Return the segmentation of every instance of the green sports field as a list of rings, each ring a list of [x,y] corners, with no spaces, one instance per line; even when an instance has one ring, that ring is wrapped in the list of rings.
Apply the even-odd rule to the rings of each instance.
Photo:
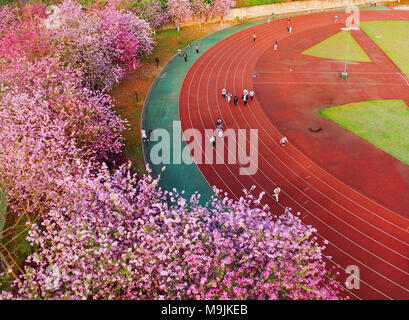
[[[348,31],[341,31],[312,47],[304,51],[303,54],[306,55],[329,59],[340,60],[345,60],[346,56],[348,40]],[[348,61],[367,62],[371,62],[371,60],[364,51],[359,45],[353,37],[353,32],[350,41],[350,45],[348,53]]]
[[[333,121],[350,131],[356,134],[386,152],[405,163],[409,165],[409,108],[403,100],[374,100],[370,101],[360,102],[327,108],[319,111],[320,115]]]
[[[409,78],[409,21],[365,21],[360,23],[361,27],[371,38],[394,62]]]

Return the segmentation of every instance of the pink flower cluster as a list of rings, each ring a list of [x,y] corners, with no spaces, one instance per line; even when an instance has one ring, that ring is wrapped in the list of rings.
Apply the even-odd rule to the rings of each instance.
[[[235,0],[214,0],[209,3],[203,0],[169,0],[168,3],[169,13],[173,20],[176,24],[178,28],[184,23],[188,21],[194,17],[201,23],[207,20],[207,18],[211,16],[221,18],[221,19],[230,12],[230,8],[236,4]]]
[[[117,9],[113,6],[85,11],[82,6],[70,0],[66,0],[60,5],[57,14],[60,26],[53,28],[50,36],[54,52],[67,64],[82,71],[84,76],[84,85],[93,90],[108,91],[123,78],[126,69],[138,67],[140,57],[151,52],[154,43],[151,37],[152,32],[147,22],[130,13],[126,13]]]
[[[168,13],[162,6],[161,1],[157,0],[141,0],[136,2],[134,1],[130,1],[130,8],[136,15],[142,19],[147,21],[153,29],[156,29],[169,21],[170,17]]]
[[[120,153],[123,141],[122,132],[127,124],[113,112],[113,106],[109,97],[99,93],[94,93],[81,86],[82,73],[78,70],[67,68],[57,58],[45,57],[32,62],[21,58],[14,64],[4,64],[0,69],[0,151],[0,175],[8,181],[9,206],[18,212],[22,209],[22,203],[30,203],[30,212],[37,212],[38,205],[44,205],[61,191],[56,184],[56,180],[77,175],[80,170],[76,167],[78,162],[88,163],[96,169],[102,161],[110,161],[111,156]]]
[[[158,180],[147,175],[140,179],[130,173],[129,166],[124,165],[112,174],[104,166],[96,176],[86,171],[81,179],[68,179],[61,181],[71,192],[55,200],[47,217],[38,225],[33,224],[28,240],[40,249],[28,258],[24,275],[14,282],[15,294],[3,292],[3,298],[40,299],[336,299],[340,290],[338,285],[325,268],[322,253],[323,248],[312,235],[314,229],[304,226],[300,220],[289,212],[279,217],[273,216],[268,207],[260,205],[262,194],[256,199],[249,190],[239,201],[230,200],[215,188],[216,195],[206,208],[198,204],[199,195],[195,194],[188,201],[175,191],[165,192],[158,188]],[[50,275],[50,266],[57,272]]]
[[[148,23],[131,13],[127,13],[117,9],[112,5],[102,8],[90,8],[86,10],[79,4],[71,0],[67,0],[55,7],[51,14],[47,17],[45,5],[38,5],[26,6],[18,10],[4,7],[0,10],[0,18],[5,17],[0,23],[0,32],[3,36],[0,42],[0,55],[7,61],[13,62],[22,57],[32,60],[50,55],[59,58],[64,64],[80,70],[83,76],[83,85],[94,91],[108,91],[122,79],[127,69],[138,67],[140,58],[152,51],[154,43],[151,35],[152,31]],[[49,23],[52,19],[54,24]]]

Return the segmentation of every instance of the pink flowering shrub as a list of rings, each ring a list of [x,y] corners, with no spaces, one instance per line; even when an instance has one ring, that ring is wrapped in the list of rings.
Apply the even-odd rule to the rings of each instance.
[[[70,193],[55,200],[54,205],[40,225],[33,224],[28,239],[39,250],[26,259],[25,274],[15,281],[13,293],[3,292],[3,298],[41,299],[336,299],[340,289],[337,283],[325,268],[322,252],[323,248],[312,235],[314,229],[304,226],[298,218],[289,212],[279,217],[273,216],[267,206],[260,206],[262,194],[256,199],[249,191],[238,201],[230,200],[215,188],[216,196],[208,207],[203,207],[198,204],[199,195],[195,194],[188,201],[176,192],[163,192],[158,186],[158,180],[147,175],[140,179],[129,172],[129,167],[123,166],[111,175],[105,167],[95,176],[86,171],[82,179],[67,179],[63,181]],[[50,266],[57,272],[50,288]]]
[[[76,162],[85,162],[97,168],[102,161],[109,161],[111,156],[121,152],[123,140],[122,133],[126,123],[112,111],[112,104],[108,96],[91,92],[81,87],[81,73],[77,70],[65,68],[57,58],[43,58],[34,63],[21,59],[12,65],[4,65],[0,67],[0,175],[8,181],[9,205],[16,213],[21,212],[23,203],[31,203],[32,212],[38,213],[37,203],[44,207],[59,191],[55,181],[79,174]]]

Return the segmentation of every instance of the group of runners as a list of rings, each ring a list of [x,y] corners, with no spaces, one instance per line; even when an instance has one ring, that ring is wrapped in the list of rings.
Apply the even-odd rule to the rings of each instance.
[[[249,92],[247,89],[244,89],[243,92],[242,99],[245,106],[249,100],[252,101],[254,100],[255,93],[253,89],[252,88]],[[232,93],[228,92],[227,92],[226,88],[223,88],[222,91],[222,97],[226,99],[228,104],[231,101],[233,96]],[[238,103],[239,99],[237,95],[235,95],[233,99],[233,101],[234,105],[238,106]]]
[[[141,134],[142,139],[144,142],[149,141],[153,141],[153,132],[150,128],[147,136],[145,129],[143,128],[142,127]]]
[[[186,51],[183,52],[183,57],[185,61],[186,63],[187,61],[188,56]],[[196,43],[195,48],[197,54],[199,54],[199,45],[200,44]],[[179,49],[176,51],[178,52],[178,56],[182,56],[182,51],[183,50]],[[191,48],[191,44],[189,43],[187,43],[187,48],[190,52]]]

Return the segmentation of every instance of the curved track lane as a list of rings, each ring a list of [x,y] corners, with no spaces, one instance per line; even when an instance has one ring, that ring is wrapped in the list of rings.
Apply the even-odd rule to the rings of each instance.
[[[242,194],[242,189],[255,185],[258,191],[267,190],[266,201],[274,212],[282,212],[285,206],[300,212],[303,222],[316,228],[318,238],[329,240],[326,251],[328,266],[339,264],[344,271],[348,265],[355,265],[359,267],[361,276],[360,289],[346,290],[346,294],[355,299],[409,299],[409,219],[390,210],[343,183],[308,158],[290,142],[283,148],[277,143],[282,135],[269,119],[257,99],[245,106],[235,107],[231,101],[230,107],[221,96],[221,88],[226,87],[241,97],[243,88],[251,89],[252,85],[252,73],[259,58],[267,49],[272,48],[273,40],[281,40],[289,36],[286,29],[287,21],[283,19],[253,27],[237,33],[216,44],[202,55],[190,69],[181,88],[179,104],[182,129],[197,128],[203,133],[205,129],[212,129],[218,117],[223,117],[226,128],[241,129],[257,128],[259,160],[257,174],[250,176],[239,175],[240,164],[204,164],[205,154],[201,148],[203,163],[196,163],[210,185],[215,185],[237,198]],[[334,12],[292,18],[295,33],[313,29],[334,23]],[[408,12],[391,11],[371,11],[361,12],[361,20],[409,19]],[[281,186],[280,202],[276,203],[271,197],[271,192],[276,184]],[[257,35],[256,45],[252,44],[251,37],[254,30]],[[345,21],[346,16],[338,12],[339,22]],[[339,280],[345,280],[348,274],[341,274]],[[247,149],[253,147],[247,140]],[[208,137],[204,137],[204,143],[208,142]],[[229,156],[225,150],[225,160]],[[216,153],[216,158],[222,156]]]

